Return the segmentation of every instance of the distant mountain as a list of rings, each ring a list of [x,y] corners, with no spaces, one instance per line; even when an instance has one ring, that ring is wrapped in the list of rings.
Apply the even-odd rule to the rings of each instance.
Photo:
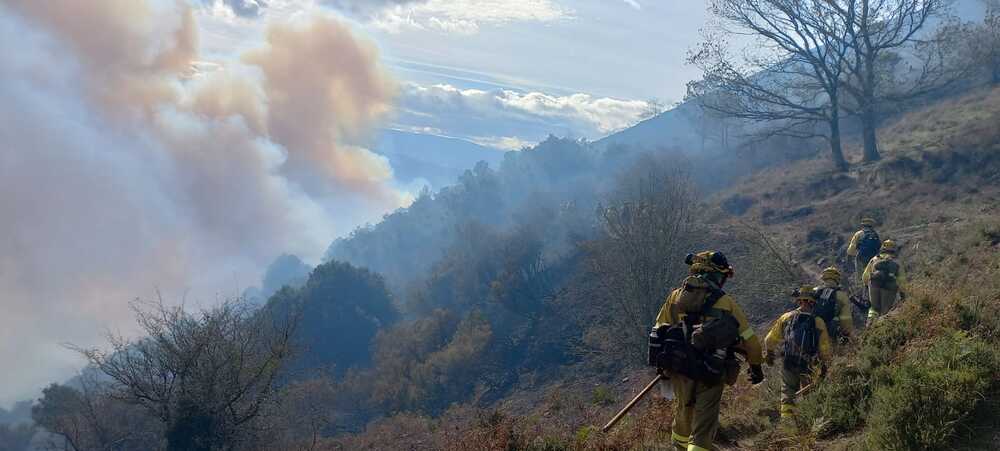
[[[394,130],[383,130],[372,147],[375,152],[388,158],[398,180],[405,183],[426,180],[435,189],[456,183],[456,178],[466,170],[472,168],[480,161],[485,161],[495,168],[504,157],[504,151],[479,145],[462,139]]]
[[[642,121],[631,127],[612,134],[595,142],[601,149],[612,149],[617,146],[634,146],[650,150],[672,149],[688,151],[697,150],[702,146],[698,131],[702,117],[699,106],[686,102],[659,115]]]

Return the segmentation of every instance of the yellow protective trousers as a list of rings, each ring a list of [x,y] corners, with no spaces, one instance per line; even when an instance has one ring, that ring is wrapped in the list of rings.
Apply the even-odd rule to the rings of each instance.
[[[893,288],[893,290],[882,288],[872,283],[869,283],[869,294],[871,305],[868,315],[869,320],[886,314],[892,309],[896,301],[898,290]]]
[[[781,392],[780,415],[782,420],[793,418],[796,414],[796,394],[804,385],[808,385],[811,381],[815,379],[814,374],[808,370],[804,372],[798,369],[790,368],[786,365],[782,365],[782,380],[783,384]]]
[[[672,375],[671,379],[675,396],[675,406],[672,427],[672,441],[678,449],[689,451],[707,451],[713,449],[713,443],[719,427],[719,416],[721,399],[724,387],[724,383],[711,384],[695,381],[682,375]]]
[[[854,260],[854,276],[859,286],[864,286],[863,278],[863,274],[866,268],[868,263],[871,259],[864,259],[857,255]]]

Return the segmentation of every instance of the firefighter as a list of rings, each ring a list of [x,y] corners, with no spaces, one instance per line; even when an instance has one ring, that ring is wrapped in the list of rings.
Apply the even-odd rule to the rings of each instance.
[[[853,258],[854,263],[855,277],[860,278],[869,261],[877,255],[882,243],[878,233],[874,229],[875,223],[874,219],[868,218],[861,219],[861,230],[857,231],[852,237],[848,246],[847,255]]]
[[[748,370],[752,384],[759,384],[764,378],[761,366],[763,359],[761,343],[750,325],[744,312],[731,296],[723,292],[722,288],[726,281],[733,276],[733,269],[722,252],[707,251],[694,255],[689,254],[687,259],[690,275],[681,287],[672,291],[667,298],[656,319],[656,328],[666,327],[685,330],[681,335],[686,342],[690,328],[710,329],[711,320],[731,324],[733,346],[727,347],[730,354],[734,351],[745,353],[750,366]],[[675,408],[672,426],[672,441],[677,449],[691,451],[705,451],[713,449],[713,442],[719,427],[720,403],[725,383],[734,383],[739,371],[738,361],[730,355],[727,359],[725,381],[696,375],[697,371],[690,372],[691,376],[680,374],[680,370],[667,370],[666,374],[671,378],[675,400]],[[674,361],[675,366],[688,364],[694,366],[703,364],[681,356],[680,362]]]
[[[793,292],[798,308],[782,315],[773,325],[765,338],[766,354],[765,361],[769,366],[773,366],[780,350],[782,361],[782,377],[783,385],[780,404],[780,413],[782,421],[787,421],[795,417],[797,394],[803,386],[807,386],[825,375],[827,365],[831,357],[831,341],[825,322],[814,313],[816,303],[815,292],[812,286],[803,286]]]
[[[841,284],[842,273],[836,268],[831,266],[823,269],[820,278],[820,284],[813,289],[816,299],[815,314],[824,321],[831,339],[835,342],[841,341],[846,342],[852,337],[854,331],[852,311],[850,298]]]
[[[905,294],[902,288],[905,282],[903,269],[897,260],[898,252],[898,247],[893,240],[886,240],[882,243],[879,255],[870,261],[864,271],[862,281],[868,288],[871,305],[868,315],[869,324],[877,318],[889,312],[895,304],[898,296],[901,300],[905,299]]]

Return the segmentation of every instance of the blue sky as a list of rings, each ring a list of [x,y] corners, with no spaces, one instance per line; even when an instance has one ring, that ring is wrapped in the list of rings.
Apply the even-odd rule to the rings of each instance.
[[[649,110],[645,102],[654,99],[666,104],[683,99],[685,82],[697,76],[695,69],[684,64],[685,53],[698,41],[706,15],[703,1],[581,0],[418,0],[354,2],[350,0],[269,0],[254,8],[255,0],[198,0],[203,54],[225,60],[261,38],[266,23],[319,12],[336,15],[351,23],[357,33],[377,43],[382,62],[401,84],[400,108],[388,127],[460,137],[500,147],[515,148],[540,140],[549,133],[594,139],[638,121]],[[428,114],[437,120],[420,120]]]

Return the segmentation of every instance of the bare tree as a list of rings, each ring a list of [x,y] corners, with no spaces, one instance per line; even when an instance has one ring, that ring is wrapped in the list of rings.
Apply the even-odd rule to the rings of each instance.
[[[924,57],[917,57],[909,72],[915,72],[902,84],[897,65],[901,58],[892,52],[917,46],[921,40],[919,33],[932,17],[942,14],[947,4],[947,0],[831,0],[826,3],[836,8],[848,34],[845,43],[850,49],[850,56],[844,60],[846,66],[843,87],[854,100],[852,110],[861,120],[865,161],[875,161],[880,159],[877,142],[877,132],[880,105],[889,100],[899,101],[921,95],[943,84],[946,65],[940,52],[935,52],[936,47],[926,44],[934,39],[926,37]]]
[[[140,406],[164,425],[167,449],[215,450],[220,449],[248,449],[254,446],[257,432],[255,422],[265,405],[273,400],[276,379],[291,351],[290,344],[296,318],[273,318],[268,310],[253,313],[245,302],[229,301],[196,315],[187,312],[181,307],[168,307],[161,301],[154,303],[135,303],[134,307],[138,324],[147,336],[136,341],[113,335],[109,336],[111,350],[78,349],[94,367],[115,382],[110,395],[125,402]]]
[[[703,70],[704,79],[688,84],[688,96],[706,108],[743,119],[770,122],[775,124],[759,131],[765,136],[786,135],[801,137],[821,137],[828,140],[832,162],[837,169],[846,170],[847,164],[842,151],[840,124],[840,90],[843,67],[848,54],[847,30],[839,20],[839,11],[826,0],[712,0],[709,9],[718,22],[702,44],[689,57],[689,62]],[[730,51],[726,36],[755,36],[754,50],[736,56]],[[817,133],[814,126],[823,122],[829,129],[824,133]]]
[[[584,244],[586,259],[583,280],[575,289],[574,297],[584,304],[579,310],[601,320],[596,324],[585,318],[583,324],[593,324],[585,338],[587,352],[600,354],[620,363],[623,352],[635,360],[640,359],[646,334],[671,287],[687,272],[682,257],[691,250],[692,229],[695,199],[691,183],[682,171],[668,167],[667,162],[646,157],[620,179],[618,192],[598,212],[598,220],[605,230],[604,237]]]

